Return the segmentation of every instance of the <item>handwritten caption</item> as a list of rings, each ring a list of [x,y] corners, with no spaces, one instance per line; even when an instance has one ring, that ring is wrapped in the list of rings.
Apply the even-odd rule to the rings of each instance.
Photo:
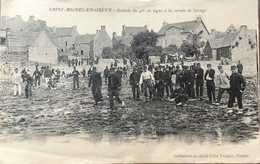
[[[49,11],[52,12],[84,12],[88,13],[92,12],[105,13],[115,12],[124,13],[161,13],[192,13],[190,12],[199,13],[204,13],[208,10],[206,9],[169,9],[127,9],[121,8],[123,9],[117,8],[118,9],[108,8],[49,8]]]

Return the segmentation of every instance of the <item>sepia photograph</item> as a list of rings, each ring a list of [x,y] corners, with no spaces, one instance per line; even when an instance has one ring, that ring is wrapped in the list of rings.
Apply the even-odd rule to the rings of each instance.
[[[258,79],[259,45],[258,4],[257,0],[144,0],[17,0],[1,0],[0,39],[0,164],[28,164],[123,163],[260,163],[260,157]]]

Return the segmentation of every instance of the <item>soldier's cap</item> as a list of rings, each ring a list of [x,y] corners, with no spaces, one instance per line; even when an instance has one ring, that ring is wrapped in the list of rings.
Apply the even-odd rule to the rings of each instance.
[[[231,70],[236,70],[236,66],[231,66]]]

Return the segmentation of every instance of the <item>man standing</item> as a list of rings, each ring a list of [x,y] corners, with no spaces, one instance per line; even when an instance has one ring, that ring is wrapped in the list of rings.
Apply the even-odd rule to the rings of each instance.
[[[78,70],[77,71],[75,66],[74,69],[72,73],[73,77],[73,90],[77,89],[76,88],[76,84],[77,84],[77,88],[79,88],[79,76],[80,74]]]
[[[239,107],[238,114],[242,114],[243,112],[242,95],[243,91],[245,90],[246,84],[245,78],[240,74],[236,72],[236,66],[231,66],[231,69],[232,73],[230,77],[230,95],[228,103],[228,107],[229,109],[228,113],[232,113],[233,112],[232,107],[233,109],[233,105],[235,98],[237,98],[238,106]]]
[[[130,75],[130,84],[132,89],[133,95],[133,100],[139,100],[140,96],[139,97],[140,91],[139,85],[140,75],[137,71],[136,66],[135,68],[134,66],[133,71]]]
[[[206,85],[207,89],[207,93],[210,103],[213,103],[211,102],[215,101],[215,83],[214,81],[215,71],[216,70],[212,69],[211,64],[207,64],[207,70],[205,74]]]
[[[25,82],[27,73],[26,69],[24,68],[21,73],[21,75],[23,82]]]
[[[27,83],[25,87],[25,92],[26,98],[32,97],[32,92],[33,80],[32,76],[31,76],[29,71],[28,70],[26,77],[26,81]]]
[[[149,89],[149,93],[150,95],[149,99],[151,100],[153,91],[154,78],[152,73],[149,70],[148,72],[148,68],[146,64],[144,67],[144,71],[142,72],[140,78],[139,84],[140,88],[143,83],[143,85],[144,95],[146,99],[146,101],[148,101],[147,96],[148,98],[147,89]]]
[[[40,81],[41,73],[38,69],[38,65],[36,68],[36,71],[34,71],[33,75],[35,78],[35,86],[37,86],[37,82],[38,82],[38,86],[40,86],[40,83],[41,79]]]
[[[91,66],[88,71],[88,77],[90,77],[92,73]]]
[[[188,69],[187,80],[187,94],[190,96],[188,97],[195,98],[194,83],[194,70],[192,69],[196,69],[192,66],[191,66],[189,71]]]
[[[93,67],[93,72],[90,77],[89,83],[89,87],[93,86],[92,87],[92,93],[95,101],[94,105],[98,105],[98,102],[102,101],[101,87],[102,85],[101,73],[96,72],[96,67]]]
[[[121,89],[121,80],[118,74],[115,70],[116,70],[116,67],[112,67],[111,70],[111,72],[108,78],[108,89],[110,105],[111,110],[116,110],[116,107],[114,105],[114,99],[119,103],[123,105],[124,105],[124,104],[123,100],[122,102],[119,96],[119,92]]]
[[[243,70],[243,66],[240,61],[239,59],[237,66],[238,72],[238,73],[242,75]]]
[[[82,73],[83,77],[84,78],[85,78],[86,72],[85,68],[84,68],[81,73]]]
[[[48,68],[50,67],[48,65],[44,73],[44,75],[46,86],[48,82],[52,75],[52,71]]]
[[[108,66],[107,65],[105,70],[104,70],[105,84],[106,86],[107,84],[107,82],[110,70],[109,72]]]
[[[171,72],[170,67],[167,67],[165,72],[164,73],[165,82],[164,80],[165,84],[165,85],[167,96],[168,97],[169,97],[173,91],[172,75],[172,70]]]
[[[201,68],[200,63],[197,63],[197,68],[195,72],[196,89],[196,95],[198,98],[202,98],[203,94],[203,85],[204,81],[203,80],[204,70]]]
[[[17,90],[20,97],[21,93],[21,83],[22,81],[21,74],[18,73],[18,68],[15,68],[15,72],[16,73],[12,74],[12,82],[14,86],[14,96],[18,95],[17,94]]]
[[[229,95],[230,84],[229,80],[229,76],[225,73],[222,66],[218,66],[219,72],[221,72],[217,75],[216,79],[216,83],[219,89],[217,98],[217,102],[216,105],[220,105],[221,98],[223,93],[224,93],[226,90]]]
[[[155,95],[157,99],[162,100],[164,95],[163,93],[164,89],[164,74],[161,70],[161,67],[160,66],[156,68],[156,72],[154,74],[155,83],[154,88],[154,97]]]

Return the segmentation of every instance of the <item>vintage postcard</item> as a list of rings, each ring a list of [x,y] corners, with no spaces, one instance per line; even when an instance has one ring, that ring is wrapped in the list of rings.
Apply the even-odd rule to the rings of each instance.
[[[254,163],[260,163],[259,126],[259,105],[258,92],[259,84],[258,73],[259,49],[258,0],[252,0],[98,0],[1,0],[0,42],[0,164],[51,164],[100,163]]]

